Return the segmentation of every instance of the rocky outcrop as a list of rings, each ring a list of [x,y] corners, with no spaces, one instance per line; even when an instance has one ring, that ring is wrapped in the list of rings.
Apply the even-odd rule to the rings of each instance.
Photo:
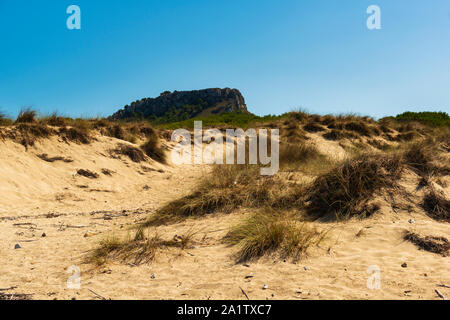
[[[210,89],[189,91],[176,91],[172,92],[166,91],[156,98],[147,98],[137,101],[113,114],[110,119],[115,120],[137,118],[152,118],[163,117],[169,113],[182,112],[183,116],[189,118],[197,116],[206,116],[212,114],[218,114],[228,112],[248,112],[244,98],[239,90],[227,88],[223,89],[215,88]]]

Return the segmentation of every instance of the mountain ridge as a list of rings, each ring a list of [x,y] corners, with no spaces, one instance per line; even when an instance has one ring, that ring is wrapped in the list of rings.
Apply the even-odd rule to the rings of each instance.
[[[114,120],[126,120],[140,118],[152,120],[160,119],[163,122],[180,121],[199,116],[206,116],[214,114],[218,114],[236,112],[248,113],[244,97],[238,89],[234,89],[226,88],[222,89],[218,88],[210,88],[208,89],[185,91],[165,91],[155,98],[145,98],[134,102],[113,114],[109,119]]]

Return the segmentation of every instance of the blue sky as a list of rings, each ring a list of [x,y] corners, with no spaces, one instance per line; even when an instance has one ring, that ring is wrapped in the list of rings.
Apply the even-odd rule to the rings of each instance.
[[[244,95],[250,111],[259,114],[277,114],[301,107],[315,113],[340,113],[353,112],[377,117],[395,114],[408,110],[450,111],[450,0],[420,0],[280,0],[108,0],[0,0],[0,110],[14,117],[22,107],[30,106],[44,113],[55,111],[71,116],[107,116],[134,100],[157,96],[165,90],[188,90],[215,87],[239,88]],[[82,30],[68,30],[66,8],[72,4],[79,5],[82,13]],[[382,29],[371,31],[366,28],[367,7],[372,4],[380,5]]]

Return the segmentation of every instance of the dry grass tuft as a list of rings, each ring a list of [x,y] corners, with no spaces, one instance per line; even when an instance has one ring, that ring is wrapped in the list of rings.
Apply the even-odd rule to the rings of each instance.
[[[13,124],[13,120],[9,119],[4,113],[0,112],[0,126],[8,126],[12,124]]]
[[[392,140],[399,142],[408,142],[422,137],[420,134],[414,131],[410,131],[408,132],[400,133]]]
[[[166,155],[160,144],[158,137],[157,137],[155,133],[154,135],[150,135],[146,143],[141,146],[142,150],[144,151],[146,155],[155,160],[162,163],[166,163]]]
[[[91,137],[88,129],[81,127],[61,127],[59,130],[59,135],[67,142],[72,142],[84,144],[88,144],[90,143],[92,138]]]
[[[334,163],[330,158],[319,152],[316,146],[306,141],[301,141],[297,143],[282,143],[280,146],[279,156],[280,166],[280,170],[291,172],[301,172],[307,175],[314,175],[319,174],[329,169]]]
[[[449,255],[450,249],[450,243],[447,238],[443,237],[437,237],[431,236],[421,237],[420,235],[407,231],[404,236],[404,240],[408,241],[416,245],[419,249],[438,254],[443,255],[444,257]]]
[[[398,154],[386,155],[379,154],[363,153],[355,158],[344,161],[344,163],[315,179],[309,189],[309,202],[308,209],[309,213],[319,217],[330,217],[338,220],[345,219],[355,216],[370,216],[376,210],[376,206],[369,206],[369,202],[373,197],[374,193],[378,191],[382,188],[393,188],[403,169],[401,158]]]
[[[291,120],[298,122],[302,122],[308,119],[309,119],[310,115],[307,112],[303,111],[299,110],[301,111],[293,111],[288,113],[287,116],[288,119]]]
[[[439,221],[450,222],[450,201],[446,199],[441,195],[436,192],[437,191],[432,190],[432,191],[425,195],[422,205],[423,209],[425,210],[429,217],[433,218],[435,220]]]
[[[306,132],[301,128],[299,127],[297,122],[294,120],[290,119],[290,120],[285,121],[284,126],[282,126],[280,131],[280,135],[284,141],[286,141],[290,143],[301,142],[308,139],[306,136]]]
[[[108,126],[106,129],[105,135],[108,136],[116,138],[121,140],[125,140],[126,134],[126,132],[123,127],[119,124],[115,124],[111,126]]]
[[[367,143],[375,148],[379,149],[381,151],[387,151],[391,149],[392,147],[392,146],[388,144],[381,140],[373,139],[369,140],[368,139]]]
[[[137,238],[133,240],[121,241],[116,237],[107,238],[101,242],[99,247],[91,253],[87,260],[89,262],[94,263],[100,266],[108,262],[109,258],[114,260],[118,259],[124,262],[130,262],[137,265],[151,262],[155,257],[161,238],[157,235],[156,235],[148,239],[141,240]]]
[[[324,134],[323,136],[325,139],[333,141],[345,139],[355,139],[359,138],[359,136],[353,132],[334,129]]]
[[[361,121],[351,121],[347,123],[345,123],[344,128],[346,130],[354,132],[360,135],[370,137],[373,133],[373,129],[368,126],[365,122]]]
[[[59,116],[57,112],[54,112],[54,113],[47,117],[41,118],[40,121],[41,123],[46,124],[52,126],[58,127],[62,127],[67,125],[67,121],[65,117]]]
[[[227,213],[241,206],[254,207],[261,207],[271,202],[275,197],[276,189],[285,187],[282,185],[276,184],[271,177],[264,177],[260,176],[259,166],[253,165],[221,165],[214,167],[212,174],[205,178],[196,189],[190,194],[174,201],[170,202],[162,207],[152,216],[146,221],[145,226],[162,225],[160,224],[172,223],[183,220],[189,217],[199,217],[221,211]]]
[[[116,124],[110,125],[106,125],[106,128],[102,131],[106,136],[113,137],[117,139],[127,141],[132,143],[136,143],[137,139],[136,135],[130,132],[124,123],[116,123]]]
[[[61,156],[49,157],[48,154],[39,154],[38,157],[44,161],[51,163],[58,161],[63,161],[61,162],[70,163],[74,161],[71,159],[66,158]]]
[[[446,174],[450,174],[450,166],[442,165],[443,161],[439,156],[439,148],[440,146],[438,141],[431,139],[427,139],[417,143],[412,143],[406,146],[404,152],[404,160],[407,165],[418,174],[423,177],[429,177],[433,175]]]
[[[280,145],[279,155],[280,167],[284,168],[289,167],[295,166],[309,161],[315,160],[319,160],[319,158],[323,157],[314,145],[305,143],[304,142],[295,144],[289,143],[284,143]]]
[[[325,131],[326,129],[322,126],[316,123],[311,122],[302,127],[304,130],[311,133],[315,133]]]
[[[146,160],[146,159],[145,155],[142,150],[138,148],[131,145],[125,144],[119,144],[117,148],[113,150],[112,149],[112,153],[120,155],[124,155],[128,157],[134,162],[138,163]]]
[[[104,168],[101,170],[103,172],[101,173],[107,176],[112,176],[115,172],[111,170]]]
[[[190,247],[194,240],[193,239],[195,233],[191,229],[184,235],[180,236],[176,235],[170,240],[164,240],[157,234],[146,236],[143,228],[139,228],[136,232],[133,238],[128,237],[126,240],[122,241],[116,237],[111,237],[106,239],[101,242],[99,247],[91,252],[87,257],[86,261],[100,266],[108,262],[108,260],[119,260],[124,263],[131,263],[135,265],[147,264],[154,260],[158,251],[169,248],[178,248],[182,250]]]
[[[96,173],[89,170],[81,169],[80,168],[77,172],[78,175],[88,178],[92,179],[96,179],[99,178],[99,175]]]
[[[32,123],[36,122],[37,117],[37,113],[36,111],[31,109],[32,108],[25,108],[27,109],[22,109],[19,113],[19,114],[15,122],[16,124],[23,123]]]
[[[16,126],[16,130],[18,135],[15,137],[19,139],[21,144],[27,148],[34,145],[37,139],[42,138],[47,138],[53,134],[55,134],[53,130],[45,125],[40,124],[36,123],[20,123]]]
[[[316,246],[325,238],[325,232],[320,232],[305,223],[300,223],[292,217],[285,215],[270,213],[257,213],[238,225],[231,229],[225,237],[224,242],[230,245],[234,245],[239,246],[239,250],[235,257],[238,263],[245,262],[254,259],[279,251],[281,258],[286,258],[290,257],[296,260],[306,255],[308,251],[311,247]]]

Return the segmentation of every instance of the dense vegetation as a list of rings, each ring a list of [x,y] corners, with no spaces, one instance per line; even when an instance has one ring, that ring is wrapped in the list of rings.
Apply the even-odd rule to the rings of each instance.
[[[204,117],[194,117],[194,118],[181,121],[172,122],[170,123],[164,122],[165,124],[160,120],[152,121],[153,124],[158,125],[163,128],[170,129],[185,128],[194,129],[194,121],[202,121],[204,127],[211,127],[228,126],[242,128],[248,127],[250,124],[267,122],[279,119],[284,116],[267,115],[261,117],[250,113],[238,112],[233,113],[226,113]]]
[[[398,121],[417,121],[424,124],[432,126],[450,126],[450,117],[447,113],[443,112],[406,112],[396,116],[394,119]]]

